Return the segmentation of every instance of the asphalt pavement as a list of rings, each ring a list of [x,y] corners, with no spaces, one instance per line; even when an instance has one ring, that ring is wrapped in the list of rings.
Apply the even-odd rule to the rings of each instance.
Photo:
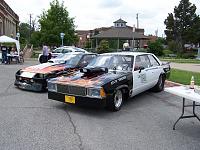
[[[172,130],[173,124],[181,114],[182,100],[180,97],[173,96],[165,92],[156,93],[148,92],[143,93],[125,102],[121,110],[117,112],[111,112],[101,108],[90,108],[73,106],[47,99],[47,93],[39,93],[24,91],[14,87],[14,73],[20,68],[38,63],[35,61],[26,61],[24,65],[13,64],[9,65],[0,65],[0,150],[48,150],[46,149],[56,150],[105,150],[199,150],[200,146],[200,123],[194,118],[181,120],[176,127],[176,131]],[[188,108],[186,112],[190,113],[193,111]],[[199,110],[198,108],[196,112],[200,115]]]

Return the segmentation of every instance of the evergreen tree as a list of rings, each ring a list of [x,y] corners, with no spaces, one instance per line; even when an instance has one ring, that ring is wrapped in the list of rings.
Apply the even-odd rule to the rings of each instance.
[[[166,33],[167,39],[168,41],[173,40],[179,45],[180,45],[180,51],[178,52],[184,52],[184,44],[194,42],[196,42],[196,40],[194,39],[196,35],[195,30],[196,30],[199,23],[199,18],[196,14],[196,6],[193,4],[188,1],[190,0],[181,0],[179,4],[179,5],[174,8],[174,15],[171,13],[170,12],[167,18],[164,22],[166,26],[165,35]]]

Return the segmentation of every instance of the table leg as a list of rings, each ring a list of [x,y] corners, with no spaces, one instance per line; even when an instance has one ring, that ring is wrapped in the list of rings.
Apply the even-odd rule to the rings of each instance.
[[[178,122],[180,119],[189,118],[194,118],[194,117],[198,119],[200,122],[200,118],[196,115],[195,111],[195,107],[198,106],[200,106],[200,105],[196,105],[195,102],[196,101],[193,101],[193,105],[185,105],[185,98],[183,98],[182,112],[181,116],[180,116],[173,126],[173,130],[175,130],[175,127]],[[193,107],[193,115],[188,115],[184,116],[185,111],[185,107]]]
[[[200,121],[200,118],[196,115],[195,111],[195,107],[196,105],[194,100],[193,102],[193,113],[196,118]]]
[[[175,130],[175,127],[179,120],[183,118],[185,107],[185,98],[183,98],[182,112],[181,116],[180,116],[173,126],[173,130]],[[194,110],[194,109],[193,108],[193,110]]]

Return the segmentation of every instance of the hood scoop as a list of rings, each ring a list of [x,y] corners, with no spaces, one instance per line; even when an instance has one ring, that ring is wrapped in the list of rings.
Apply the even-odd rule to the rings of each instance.
[[[108,73],[108,68],[104,67],[100,67],[90,68],[87,67],[80,69],[80,73],[81,72],[85,74],[89,74],[102,73]]]

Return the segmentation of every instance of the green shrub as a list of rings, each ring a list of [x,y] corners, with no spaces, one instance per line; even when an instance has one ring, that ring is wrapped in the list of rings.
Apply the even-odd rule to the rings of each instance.
[[[182,58],[189,59],[194,59],[195,58],[195,54],[193,53],[185,53],[181,55]]]
[[[166,49],[164,50],[163,51],[164,56],[169,56],[169,54],[173,54],[173,51]]]
[[[149,42],[148,45],[148,50],[147,51],[156,55],[157,56],[162,56],[163,54],[163,48],[162,43],[161,43],[158,41],[154,42]]]
[[[97,52],[100,53],[104,53],[109,52],[109,42],[106,40],[102,40],[100,43],[99,47],[97,48]]]

